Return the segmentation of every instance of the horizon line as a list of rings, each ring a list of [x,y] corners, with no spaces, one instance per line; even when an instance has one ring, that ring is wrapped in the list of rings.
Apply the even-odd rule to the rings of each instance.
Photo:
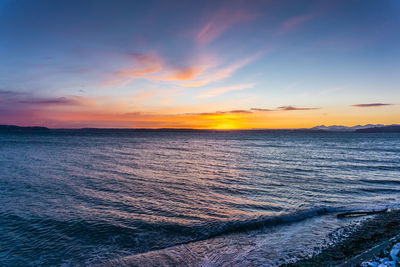
[[[400,126],[400,123],[395,123],[391,124],[359,124],[351,126],[339,125],[318,125],[307,128],[306,127],[300,128],[233,128],[229,129],[207,128],[198,128],[176,127],[171,127],[149,128],[111,127],[110,128],[106,127],[87,127],[75,128],[51,127],[35,125],[28,126],[24,126],[8,124],[0,124],[0,127],[4,126],[8,127],[31,128],[45,128],[49,130],[189,130],[212,131],[247,131],[278,130],[310,130],[314,128],[321,127],[340,127],[351,128],[359,126],[383,127],[388,126]],[[324,130],[322,129],[314,129],[317,130]]]

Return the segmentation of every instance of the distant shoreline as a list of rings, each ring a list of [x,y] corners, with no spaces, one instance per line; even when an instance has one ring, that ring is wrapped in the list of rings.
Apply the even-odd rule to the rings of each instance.
[[[364,133],[389,133],[400,132],[400,125],[378,126],[380,127],[372,126],[371,127],[359,126],[364,128],[338,126],[333,126],[329,127],[323,126],[319,126],[311,128],[287,129],[203,129],[181,128],[160,128],[156,129],[150,128],[80,128],[74,129],[64,128],[50,128],[39,126],[30,126],[0,125],[0,134],[5,132],[9,133],[28,132],[28,133],[37,132],[45,133],[52,132],[69,132],[74,133],[78,132],[85,133],[119,133],[142,132],[170,132],[193,133],[339,133],[343,132]]]

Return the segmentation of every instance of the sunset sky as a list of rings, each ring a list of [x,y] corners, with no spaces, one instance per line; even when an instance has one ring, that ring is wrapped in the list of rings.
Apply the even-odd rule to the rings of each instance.
[[[298,128],[324,125],[389,124],[400,123],[400,0],[371,1],[231,1],[114,1],[0,0],[0,124],[49,126],[55,128],[108,127],[129,128],[213,128],[220,129],[243,128]]]

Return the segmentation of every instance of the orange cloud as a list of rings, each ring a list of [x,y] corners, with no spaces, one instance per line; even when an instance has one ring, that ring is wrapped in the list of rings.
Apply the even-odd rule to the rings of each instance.
[[[375,113],[355,112],[351,113],[347,110],[337,109],[327,110],[323,113],[311,108],[293,108],[283,107],[270,110],[259,108],[197,113],[170,113],[174,110],[178,111],[180,107],[157,108],[158,110],[143,111],[132,107],[121,107],[115,103],[105,103],[91,107],[83,106],[59,106],[55,108],[52,104],[44,106],[18,106],[0,107],[0,122],[24,125],[41,125],[51,127],[74,128],[78,127],[156,128],[187,128],[210,129],[235,129],[268,128],[296,128],[311,127],[322,124],[336,124],[349,125],[373,123],[382,123],[389,124],[398,123],[398,112]]]
[[[170,80],[191,80],[195,78],[197,74],[199,74],[202,70],[202,68],[198,67],[192,67],[194,66],[191,67],[179,68],[171,74],[167,76],[166,76],[159,79]]]
[[[199,87],[207,84],[211,81],[209,80],[203,80],[201,81],[195,81],[191,83],[185,84],[181,85],[183,86],[188,87]]]
[[[202,75],[199,75],[199,79],[189,83],[182,84],[182,86],[189,87],[195,87],[202,86],[204,85],[231,77],[234,72],[248,64],[259,58],[263,53],[257,53],[257,54],[236,62],[230,65],[218,68],[214,68],[208,69],[209,70],[203,72]]]
[[[159,90],[147,90],[149,91],[144,91],[133,96],[136,99],[145,99],[152,98],[156,96],[161,95],[159,94],[163,92]]]
[[[167,64],[162,58],[153,54],[129,54],[129,59],[132,59],[134,67],[120,70],[113,72],[113,76],[103,80],[103,86],[107,87],[111,87],[130,82],[134,78],[142,78],[154,81],[174,81],[178,82],[183,81],[187,81],[186,83],[177,85],[188,87],[198,87],[230,77],[234,72],[255,60],[259,58],[264,53],[258,53],[254,55],[235,62],[229,65],[218,64],[214,58],[206,57],[195,60],[189,60],[192,62],[186,62],[184,67],[179,67]]]
[[[204,70],[205,66],[201,65],[191,64],[188,66],[180,67],[169,65],[163,59],[156,55],[152,54],[129,54],[129,57],[132,61],[133,67],[116,71],[112,73],[114,76],[103,80],[103,86],[110,87],[116,86],[130,81],[130,78],[143,78],[156,81],[184,81],[196,79],[196,76]]]
[[[215,115],[232,114],[247,114],[254,113],[250,110],[231,110],[229,111],[219,111],[211,112],[193,113],[187,113],[184,115],[191,115],[208,116]]]

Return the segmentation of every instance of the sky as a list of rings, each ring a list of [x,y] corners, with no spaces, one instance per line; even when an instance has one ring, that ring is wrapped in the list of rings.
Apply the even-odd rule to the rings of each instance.
[[[93,127],[116,128],[184,128],[227,129],[303,128],[321,125],[400,124],[400,0],[301,1],[260,1],[214,1],[170,1],[34,0],[0,0],[0,124],[28,126],[38,125],[53,128],[74,128]]]

